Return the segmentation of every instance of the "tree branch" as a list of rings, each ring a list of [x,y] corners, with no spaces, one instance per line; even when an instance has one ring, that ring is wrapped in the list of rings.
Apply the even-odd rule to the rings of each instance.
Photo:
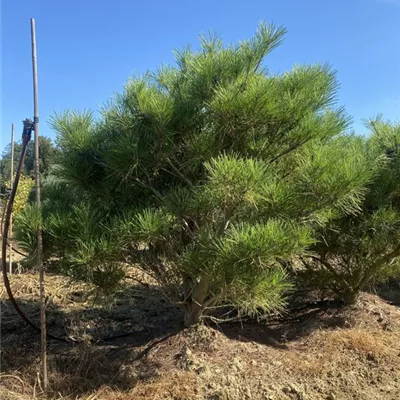
[[[148,189],[153,192],[154,195],[162,202],[164,202],[164,199],[160,192],[155,189],[152,185],[148,184],[147,184],[138,178],[136,177],[134,177],[134,181],[135,181],[143,187]]]
[[[188,184],[189,187],[193,187],[193,183],[186,177],[185,177],[179,169],[174,165],[172,161],[169,158],[167,159],[168,163],[174,171],[184,182]]]

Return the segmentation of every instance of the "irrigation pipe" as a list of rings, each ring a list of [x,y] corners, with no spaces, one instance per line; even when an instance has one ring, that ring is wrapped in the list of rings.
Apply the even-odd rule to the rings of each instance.
[[[4,221],[2,243],[2,268],[4,284],[9,298],[14,308],[20,317],[31,327],[36,331],[41,332],[41,329],[34,324],[23,312],[20,308],[13,295],[8,277],[6,265],[6,254],[8,242],[8,237],[11,215],[19,182],[26,153],[27,146],[31,138],[33,127],[33,123],[31,119],[27,119],[23,121],[24,127],[22,137],[22,148],[14,182],[7,205]],[[60,338],[47,333],[48,338],[60,341],[67,341],[66,338]]]
[[[1,259],[4,284],[9,298],[15,310],[22,320],[28,324],[32,328],[39,333],[41,332],[41,328],[35,325],[23,312],[16,301],[12,292],[6,266],[6,253],[7,245],[10,246],[8,235],[10,223],[10,219],[20,178],[28,144],[31,139],[31,135],[34,128],[33,120],[27,119],[23,121],[24,127],[22,137],[22,146],[15,178],[11,192],[8,200],[4,218],[3,234],[2,239],[2,252]],[[71,338],[62,337],[58,337],[47,332],[46,334],[47,338],[63,342],[69,343],[78,341]],[[107,341],[131,335],[138,332],[131,332],[100,338],[96,341]]]

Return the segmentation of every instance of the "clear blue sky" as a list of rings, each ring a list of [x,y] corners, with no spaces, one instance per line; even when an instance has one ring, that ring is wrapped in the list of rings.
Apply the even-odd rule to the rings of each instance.
[[[48,117],[54,112],[69,108],[80,109],[97,109],[115,92],[120,91],[129,76],[173,61],[171,49],[190,43],[196,46],[199,32],[208,30],[219,31],[226,42],[249,38],[254,32],[259,21],[265,19],[287,27],[288,31],[285,42],[266,59],[271,72],[282,72],[289,69],[296,63],[328,62],[336,68],[341,85],[339,101],[354,118],[353,128],[360,133],[364,131],[361,119],[382,112],[389,119],[400,119],[400,0],[253,0],[142,1],[124,0],[2,0],[1,5],[1,139],[0,150],[8,143],[11,123],[16,123],[18,139],[20,135],[22,119],[32,116],[32,105],[30,37],[30,17],[35,18],[37,27],[41,134],[55,138],[47,123]]]

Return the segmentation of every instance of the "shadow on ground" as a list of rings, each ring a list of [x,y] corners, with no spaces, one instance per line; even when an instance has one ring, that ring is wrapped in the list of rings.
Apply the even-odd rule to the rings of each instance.
[[[375,288],[374,293],[390,304],[397,306],[400,306],[400,282],[393,282],[388,284],[379,286]]]
[[[161,365],[146,355],[164,341],[166,346],[183,328],[183,317],[181,311],[169,303],[158,289],[153,286],[133,285],[119,295],[112,303],[95,308],[83,301],[85,295],[84,291],[72,290],[63,301],[49,302],[47,311],[48,331],[54,335],[68,338],[69,343],[49,340],[48,345],[48,358],[50,387],[55,394],[71,398],[91,392],[105,385],[122,390],[127,390],[138,384],[155,378],[160,375]],[[318,329],[332,327],[343,327],[346,322],[342,308],[337,304],[322,302],[303,305],[292,311],[280,319],[264,322],[249,320],[243,323],[228,323],[211,326],[232,339],[246,342],[251,341],[281,349],[286,348],[286,343],[308,335]],[[39,335],[30,328],[18,317],[9,301],[2,299],[1,326],[1,373],[14,374],[17,370],[33,387],[39,369],[40,349]],[[38,324],[39,320],[39,301],[33,296],[21,295],[18,301],[21,308],[31,320]],[[77,344],[74,340],[83,341]]]
[[[112,386],[122,390],[130,389],[139,381],[144,381],[157,376],[159,365],[146,359],[146,354],[156,345],[182,330],[182,315],[178,309],[165,300],[160,291],[150,286],[134,286],[114,303],[95,308],[79,306],[50,303],[47,310],[48,332],[57,337],[67,338],[65,342],[48,339],[48,355],[49,381],[52,391],[63,396],[80,395],[97,389],[104,385]],[[31,378],[31,386],[35,385],[36,373],[39,369],[40,335],[19,318],[9,300],[1,299],[1,373],[6,374],[18,374]],[[20,307],[30,320],[39,325],[39,299],[16,299]],[[140,373],[132,374],[130,369],[124,367],[140,362]],[[84,297],[84,293],[74,291],[70,295],[76,300]]]
[[[247,342],[253,342],[281,349],[286,349],[286,343],[311,335],[315,330],[342,327],[346,326],[346,318],[343,312],[344,308],[340,303],[325,301],[305,304],[297,310],[293,310],[280,318],[266,321],[247,320],[243,322],[238,322],[221,325],[215,328],[221,331],[231,339]]]

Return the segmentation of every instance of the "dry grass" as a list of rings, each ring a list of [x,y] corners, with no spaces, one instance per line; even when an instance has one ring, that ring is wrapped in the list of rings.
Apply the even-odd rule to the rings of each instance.
[[[394,347],[389,344],[395,345],[393,335],[383,332],[371,332],[360,330],[362,329],[346,330],[339,329],[334,331],[319,333],[319,341],[323,341],[325,343],[324,350],[330,353],[337,351],[344,351],[349,350],[361,356],[372,354],[378,356],[388,355]]]
[[[115,397],[115,393],[111,390],[108,398],[106,395],[101,399],[108,400],[115,399],[120,400],[135,399],[152,400],[177,399],[197,399],[199,393],[197,389],[197,375],[191,372],[176,372],[172,373],[167,373],[158,379],[148,382],[144,382],[138,383],[131,391],[124,393],[120,393]]]

